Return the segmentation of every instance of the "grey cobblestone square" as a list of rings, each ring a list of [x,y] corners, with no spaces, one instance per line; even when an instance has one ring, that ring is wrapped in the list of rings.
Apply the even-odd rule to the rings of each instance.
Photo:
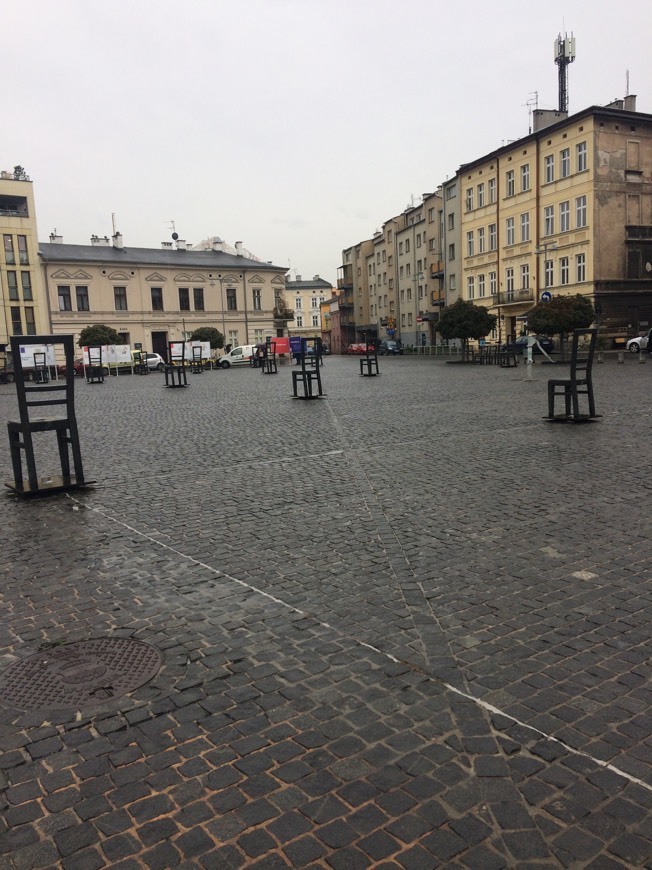
[[[647,867],[652,861],[651,625],[652,601],[652,488],[647,470],[652,365],[596,365],[595,386],[600,422],[582,427],[544,424],[547,366],[537,363],[531,382],[517,369],[452,365],[422,357],[383,359],[379,379],[359,378],[355,359],[328,358],[323,370],[327,397],[316,402],[292,402],[289,366],[270,379],[246,369],[191,376],[189,389],[170,396],[160,376],[109,378],[100,390],[78,384],[77,403],[85,468],[98,485],[88,491],[36,500],[0,499],[4,543],[0,559],[0,787],[6,803],[0,856],[5,867],[405,867]],[[108,637],[137,640],[160,651],[163,666],[149,682],[132,692],[73,709],[14,707],[2,693],[2,675],[17,662],[76,641]],[[13,387],[0,385],[0,414],[7,419],[15,407]],[[38,457],[45,468],[57,458],[45,442]],[[10,479],[9,450],[0,451],[0,473]]]

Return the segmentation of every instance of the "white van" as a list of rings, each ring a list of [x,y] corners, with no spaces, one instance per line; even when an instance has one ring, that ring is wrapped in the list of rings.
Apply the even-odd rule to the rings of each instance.
[[[244,345],[235,347],[228,353],[219,358],[217,362],[221,368],[227,369],[234,365],[250,364],[251,359],[255,355],[256,345]]]

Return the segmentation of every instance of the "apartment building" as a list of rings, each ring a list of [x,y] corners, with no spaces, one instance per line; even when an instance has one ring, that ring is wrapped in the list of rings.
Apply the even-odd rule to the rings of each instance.
[[[294,279],[287,282],[285,297],[288,308],[293,312],[294,318],[288,324],[291,335],[308,337],[321,336],[323,327],[321,309],[322,303],[329,299],[333,290],[332,285],[318,275],[309,280],[302,279],[301,275],[296,275]]]
[[[652,116],[636,112],[634,95],[605,107],[590,107],[567,118],[563,113],[534,112],[534,132],[458,169],[456,180],[461,209],[459,263],[462,277],[461,297],[489,307],[499,318],[496,338],[518,334],[525,325],[528,310],[542,299],[578,293],[591,297],[605,326],[634,332],[652,323],[652,170]]]
[[[180,241],[175,248],[165,242],[160,250],[125,246],[121,234],[117,233],[111,239],[92,236],[90,245],[64,244],[61,236],[51,235],[50,242],[39,244],[43,278],[51,312],[51,329],[54,334],[72,334],[77,338],[84,327],[98,322],[113,327],[121,336],[124,344],[142,343],[144,348],[166,356],[168,341],[185,339],[198,327],[214,327],[224,334],[226,343],[232,345],[262,343],[267,337],[287,334],[284,313],[285,268],[247,258],[238,243],[235,254],[223,251],[217,244],[214,250],[192,250]]]
[[[13,171],[0,172],[0,232],[3,244],[0,253],[0,289],[2,305],[2,316],[0,320],[0,351],[8,344],[11,335],[34,335],[48,333],[50,328],[47,301],[43,289],[38,254],[38,237],[33,185],[20,166]]]

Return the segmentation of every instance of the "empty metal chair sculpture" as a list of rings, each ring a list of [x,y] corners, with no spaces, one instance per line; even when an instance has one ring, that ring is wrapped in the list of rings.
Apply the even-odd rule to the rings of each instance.
[[[104,383],[105,369],[103,358],[103,348],[100,346],[88,346],[88,354],[89,362],[86,371],[86,375],[87,383]]]
[[[367,377],[375,376],[379,374],[378,357],[378,340],[374,338],[365,339],[365,356],[360,359],[360,375]]]
[[[53,336],[11,337],[11,346],[15,368],[15,379],[19,412],[19,419],[7,423],[14,482],[5,485],[20,495],[35,495],[54,490],[76,489],[87,485],[84,476],[74,404],[74,353],[73,336]],[[29,381],[23,368],[20,353],[20,346],[43,344],[62,345],[65,355],[65,375],[54,381]],[[61,470],[61,474],[38,477],[34,448],[34,433],[52,432],[56,434]],[[27,478],[23,479],[23,456],[27,470]],[[70,453],[75,472],[71,473]],[[47,409],[49,415],[42,413]]]
[[[561,379],[549,379],[548,384],[548,422],[571,422],[576,423],[593,421],[600,415],[596,415],[592,379],[592,369],[598,330],[594,329],[574,330],[573,335],[569,378]],[[560,397],[564,399],[564,414],[555,415],[555,400]],[[588,414],[580,412],[580,396],[587,396]],[[589,338],[588,346],[581,343],[585,336]]]
[[[320,361],[322,353],[321,338],[301,338],[301,349],[298,360],[299,366],[292,374],[293,388],[293,398],[306,399],[315,399],[323,396],[320,369]],[[303,389],[303,395],[299,394],[299,385]]]
[[[188,385],[186,370],[185,347],[185,342],[174,342],[170,341],[168,344],[168,362],[165,366],[165,387],[183,387]]]

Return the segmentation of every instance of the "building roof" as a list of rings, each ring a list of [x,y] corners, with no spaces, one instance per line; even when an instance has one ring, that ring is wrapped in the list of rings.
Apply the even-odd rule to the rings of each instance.
[[[78,263],[95,263],[115,266],[127,264],[181,268],[186,267],[209,269],[247,269],[259,271],[276,271],[287,272],[287,268],[221,251],[206,251],[125,247],[117,248],[112,245],[81,245],[39,242],[39,253],[43,261],[47,263],[71,262]]]
[[[330,282],[317,276],[315,278],[306,280],[302,279],[291,280],[286,282],[286,290],[290,291],[295,290],[311,290],[320,291],[333,289]]]

